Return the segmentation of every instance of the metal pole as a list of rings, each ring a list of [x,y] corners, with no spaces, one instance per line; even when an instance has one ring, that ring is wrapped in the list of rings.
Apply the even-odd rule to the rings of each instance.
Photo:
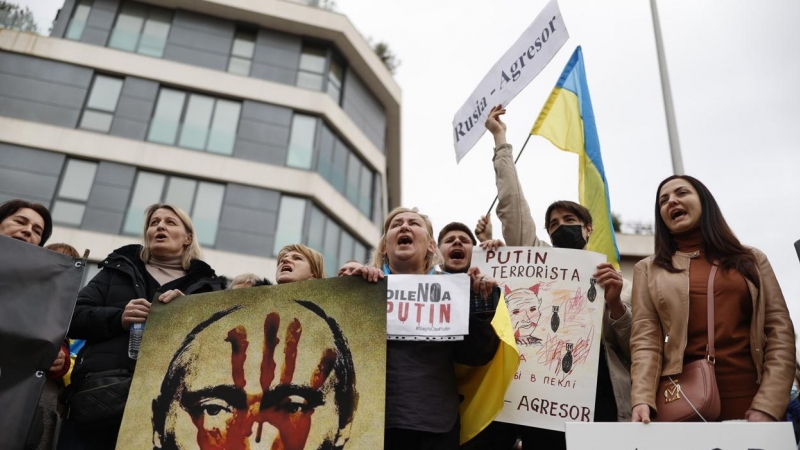
[[[656,0],[650,0],[654,31],[659,65],[665,113],[667,124],[673,170],[675,175],[682,175],[685,173],[683,167],[682,159],[671,91],[664,50],[656,3]]]
[[[519,153],[515,159],[514,162],[515,166],[525,148],[532,134],[528,134],[528,136]],[[496,196],[488,211],[486,215],[488,218],[488,216],[492,211],[499,198],[500,197]]]

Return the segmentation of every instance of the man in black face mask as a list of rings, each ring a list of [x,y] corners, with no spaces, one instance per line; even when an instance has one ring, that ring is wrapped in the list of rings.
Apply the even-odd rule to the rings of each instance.
[[[599,422],[629,421],[631,409],[630,400],[630,349],[629,345],[632,319],[630,307],[631,286],[611,264],[604,263],[597,266],[597,271],[593,276],[604,289],[606,309],[603,318],[602,341],[600,360],[598,371],[594,421]],[[536,226],[521,188],[512,155],[512,146],[506,142],[506,125],[500,118],[506,111],[499,105],[491,109],[485,127],[494,135],[495,147],[493,159],[498,190],[497,214],[502,224],[503,237],[508,246],[551,246],[547,243],[536,236]],[[585,249],[592,232],[592,218],[588,209],[573,201],[556,201],[548,207],[545,217],[545,224],[553,246],[562,248]],[[563,433],[548,430],[520,427],[517,432],[522,436],[523,444],[532,443],[538,447],[550,449],[566,449],[566,444]],[[480,241],[491,240],[491,223],[489,217],[484,216],[478,222],[475,232]]]

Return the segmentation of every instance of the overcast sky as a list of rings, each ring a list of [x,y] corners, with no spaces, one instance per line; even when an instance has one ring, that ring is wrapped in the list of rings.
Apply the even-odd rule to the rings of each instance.
[[[685,171],[703,181],[716,197],[729,224],[744,243],[762,249],[771,260],[796,323],[800,324],[800,263],[791,243],[800,239],[800,87],[800,27],[800,2],[793,0],[750,1],[746,0],[661,0],[659,7]],[[403,91],[402,108],[403,203],[429,214],[437,228],[453,220],[473,225],[495,197],[491,136],[487,134],[457,166],[455,161],[451,124],[454,115],[489,69],[546,5],[546,0],[424,0],[383,1],[365,0],[337,0],[337,11],[347,15],[362,34],[388,43],[402,62],[395,76]],[[561,0],[559,4],[571,37],[546,69],[508,106],[509,141],[519,149],[575,46],[582,45],[610,192],[612,209],[625,221],[653,222],[655,191],[660,181],[672,173],[649,4],[648,0],[624,1]],[[548,204],[557,199],[577,200],[577,156],[560,151],[540,136],[533,137],[518,164],[524,190],[539,225]],[[35,13],[42,32],[46,32],[62,0],[23,0]]]

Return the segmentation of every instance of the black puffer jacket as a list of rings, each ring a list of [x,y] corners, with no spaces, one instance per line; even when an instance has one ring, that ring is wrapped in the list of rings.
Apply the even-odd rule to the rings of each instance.
[[[104,268],[80,291],[68,335],[72,339],[86,339],[86,344],[78,355],[72,375],[73,384],[79,382],[88,374],[117,369],[134,370],[136,361],[128,357],[129,332],[123,329],[121,320],[124,308],[130,300],[141,298],[152,301],[147,292],[146,269],[139,256],[142,247],[138,245],[129,245],[117,249],[100,264]],[[185,294],[190,294],[224,290],[224,278],[216,276],[214,270],[206,263],[197,259],[192,261],[186,276],[169,283],[170,288],[179,289]]]

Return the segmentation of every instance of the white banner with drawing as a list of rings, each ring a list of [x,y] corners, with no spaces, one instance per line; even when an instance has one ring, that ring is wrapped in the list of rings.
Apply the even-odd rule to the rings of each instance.
[[[568,32],[556,0],[551,0],[517,40],[495,64],[489,71],[455,115],[453,121],[454,145],[458,163],[486,132],[484,124],[487,115],[492,106],[499,104],[505,106],[531,82],[546,66],[569,38]]]
[[[564,432],[564,422],[588,422],[593,420],[605,293],[592,277],[597,265],[607,260],[604,255],[594,252],[546,247],[501,247],[495,251],[474,250],[472,265],[498,281],[504,293],[520,356],[519,369],[505,396],[505,407],[495,420]]]
[[[389,340],[462,340],[469,332],[469,315],[470,281],[469,276],[465,274],[439,275],[392,275],[387,276],[387,334]]]

